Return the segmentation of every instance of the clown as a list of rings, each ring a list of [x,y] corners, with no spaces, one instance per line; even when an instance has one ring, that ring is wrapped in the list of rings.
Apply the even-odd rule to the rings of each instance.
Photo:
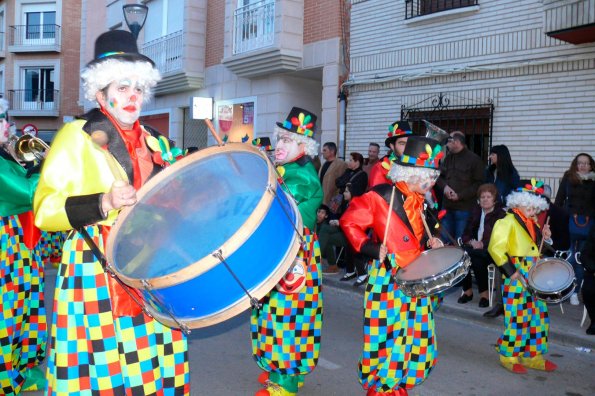
[[[95,101],[99,106],[69,124],[65,124],[57,134],[44,164],[34,202],[36,225],[47,231],[62,231],[72,229],[63,245],[62,261],[58,269],[51,333],[51,346],[47,367],[49,395],[91,394],[96,395],[153,394],[190,395],[186,336],[179,330],[171,329],[145,314],[121,285],[105,272],[93,249],[103,250],[112,225],[123,207],[134,205],[137,200],[136,191],[165,165],[172,153],[160,152],[165,138],[149,128],[141,126],[138,119],[144,102],[151,98],[151,90],[161,77],[152,60],[139,53],[133,36],[127,31],[113,30],[98,36],[95,45],[95,57],[81,73],[86,98]]]
[[[407,395],[407,390],[424,381],[437,361],[437,349],[434,330],[434,310],[438,298],[427,296],[410,297],[404,294],[392,280],[398,269],[406,267],[427,248],[444,246],[438,238],[429,238],[425,235],[421,214],[424,207],[424,194],[433,187],[439,174],[439,162],[444,154],[438,142],[432,139],[414,136],[408,138],[403,154],[392,164],[388,176],[394,187],[389,184],[381,184],[359,197],[355,197],[341,219],[341,228],[355,250],[364,254],[373,260],[369,266],[369,277],[364,297],[364,342],[362,355],[358,364],[359,380],[368,396],[394,395]],[[382,244],[369,237],[369,229],[373,230],[375,235],[388,235]],[[393,212],[389,212],[391,197],[393,202]],[[385,230],[390,215],[389,229]]]
[[[408,138],[413,135],[410,125],[407,121],[394,121],[388,128],[389,131],[385,140],[385,146],[391,150],[390,153],[379,161],[370,169],[370,173],[368,181],[368,189],[380,184],[384,184],[388,182],[387,175],[392,163],[398,157],[402,155]]]
[[[295,395],[303,384],[305,375],[313,371],[317,363],[321,337],[322,317],[322,305],[320,257],[320,247],[314,231],[316,222],[316,212],[322,201],[323,192],[315,169],[309,157],[317,154],[317,143],[312,139],[316,117],[304,109],[294,108],[284,123],[277,123],[275,134],[277,140],[274,157],[278,172],[283,179],[283,186],[294,198],[303,222],[303,243],[296,259],[286,275],[272,291],[261,300],[262,307],[253,309],[251,317],[251,334],[253,355],[259,367],[264,370],[258,380],[265,387],[256,393],[256,396],[288,396]]]
[[[539,246],[543,237],[551,245],[551,231],[547,222],[541,231],[536,221],[536,215],[550,206],[543,196],[543,182],[538,182],[533,179],[532,183],[520,188],[508,195],[507,204],[509,211],[506,216],[495,223],[490,240],[488,251],[502,273],[506,276],[502,288],[505,318],[504,319],[505,330],[497,342],[501,365],[513,373],[526,374],[528,368],[546,371],[554,371],[558,366],[543,357],[548,349],[549,315],[546,303],[533,297],[524,285],[529,271],[539,258]]]
[[[7,115],[8,105],[5,99],[0,99],[0,168],[0,324],[0,390],[3,395],[15,395],[25,390],[39,390],[45,387],[45,376],[38,366],[45,357],[47,330],[46,314],[44,304],[43,264],[37,250],[33,249],[40,235],[22,222],[31,214],[34,191],[38,182],[39,174],[35,173],[28,176],[26,170],[11,156],[12,148],[7,146],[11,133]]]

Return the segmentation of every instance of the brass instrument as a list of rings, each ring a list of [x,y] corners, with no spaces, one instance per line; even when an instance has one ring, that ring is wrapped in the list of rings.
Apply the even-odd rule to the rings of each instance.
[[[40,161],[45,157],[45,153],[50,147],[42,140],[34,136],[28,134],[18,137],[12,133],[7,142],[10,154],[19,162],[32,162],[36,160]]]
[[[434,139],[439,141],[441,145],[445,145],[447,140],[450,136],[449,133],[437,126],[431,123],[426,120],[422,120],[426,127],[426,137]]]

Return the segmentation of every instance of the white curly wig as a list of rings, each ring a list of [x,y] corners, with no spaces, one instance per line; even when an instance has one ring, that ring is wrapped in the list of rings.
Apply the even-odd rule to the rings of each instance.
[[[545,198],[536,194],[529,192],[525,192],[513,191],[508,195],[506,199],[507,207],[511,209],[518,208],[534,208],[540,212],[549,209],[549,204]]]
[[[414,184],[435,181],[440,174],[440,170],[421,167],[405,166],[393,163],[388,173],[388,177],[394,182],[403,181],[407,183]]]
[[[314,156],[318,155],[319,144],[313,139],[297,133],[291,132],[282,128],[275,126],[274,133],[275,145],[280,134],[286,134],[291,137],[291,139],[295,141],[299,144],[304,144],[304,148],[305,154],[310,156]]]
[[[151,88],[153,88],[161,78],[160,72],[148,62],[144,61],[126,61],[115,59],[108,59],[102,62],[96,63],[84,68],[81,73],[81,77],[86,99],[92,101],[96,101],[96,93],[102,90],[118,79],[133,76],[138,76],[144,91],[144,102],[150,101],[152,93]]]
[[[0,98],[0,114],[2,114],[7,112],[9,108],[9,103],[6,99],[2,98]]]

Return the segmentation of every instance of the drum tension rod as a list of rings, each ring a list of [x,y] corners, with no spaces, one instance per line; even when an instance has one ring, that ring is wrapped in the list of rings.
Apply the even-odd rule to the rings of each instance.
[[[183,323],[178,320],[174,315],[159,298],[159,297],[155,295],[152,291],[152,287],[148,280],[142,278],[141,282],[146,292],[148,292],[151,296],[157,303],[163,312],[164,312],[175,322],[177,326],[184,334],[189,335],[191,332],[189,328]]]
[[[300,241],[300,244],[305,251],[307,247],[305,240],[302,235],[300,230],[298,230],[291,217],[283,204],[279,198],[276,192],[276,188],[275,190],[272,185],[269,184],[266,189],[273,194],[278,201],[285,215],[289,221],[292,225],[298,236]],[[297,202],[293,196],[292,194],[291,197],[297,204]]]
[[[243,290],[248,297],[249,298],[251,307],[257,309],[261,309],[262,305],[255,297],[253,297],[237,276],[230,267],[224,258],[223,258],[221,249],[220,249],[212,253],[215,258],[219,259],[220,262],[224,264],[224,265],[228,271]]]

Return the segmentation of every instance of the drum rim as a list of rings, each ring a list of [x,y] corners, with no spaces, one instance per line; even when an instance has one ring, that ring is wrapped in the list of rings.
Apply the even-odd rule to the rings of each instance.
[[[395,280],[399,286],[413,283],[417,284],[422,282],[424,280],[436,279],[440,276],[452,272],[455,267],[454,265],[436,273],[430,275],[424,278],[418,279],[404,279],[399,276],[399,270],[395,275]],[[460,250],[462,253],[461,258],[455,263],[464,262],[465,260],[465,256],[468,255],[463,248],[456,246],[444,246],[439,248],[424,250],[426,251],[421,252],[419,256],[414,259],[409,265],[413,264],[417,259],[423,255],[429,255],[434,253],[442,249],[453,249]],[[402,268],[403,269],[407,269],[407,266]]]
[[[151,178],[137,192],[137,202],[141,201],[144,196],[162,181],[169,177],[171,173],[184,168],[213,154],[224,154],[230,152],[247,152],[259,155],[268,165],[267,167],[269,171],[268,180],[269,189],[264,192],[259,202],[241,227],[226,241],[213,252],[220,251],[223,257],[229,257],[248,240],[264,219],[273,201],[277,187],[276,178],[273,166],[263,152],[257,148],[243,143],[231,143],[224,146],[211,146],[190,155],[168,167]],[[208,254],[202,258],[173,273],[157,277],[140,279],[130,277],[121,273],[118,268],[112,265],[112,269],[119,278],[128,285],[139,289],[164,288],[180,284],[196,277],[208,271],[222,262],[212,254]],[[106,256],[109,263],[113,263],[113,243],[124,222],[136,206],[122,208],[109,234],[106,244]],[[301,217],[297,216],[297,223],[301,224]]]
[[[545,257],[538,260],[529,270],[527,277],[527,282],[529,287],[536,292],[539,292],[540,294],[557,293],[564,291],[571,287],[573,283],[576,283],[576,275],[575,275],[571,264],[567,261],[563,259],[554,257]],[[570,271],[568,272],[572,275],[570,278],[565,284],[561,285],[561,288],[555,291],[547,291],[539,289],[536,287],[533,276],[538,267],[547,262],[562,262]]]

